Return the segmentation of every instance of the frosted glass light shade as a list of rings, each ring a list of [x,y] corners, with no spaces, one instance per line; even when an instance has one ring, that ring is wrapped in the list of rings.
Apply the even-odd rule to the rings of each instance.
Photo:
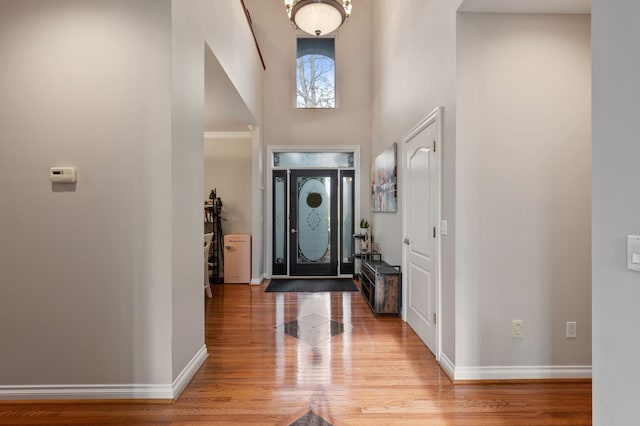
[[[319,36],[325,35],[333,32],[340,27],[347,17],[343,4],[335,0],[301,0],[294,5],[291,14],[291,19],[299,29],[309,34]]]

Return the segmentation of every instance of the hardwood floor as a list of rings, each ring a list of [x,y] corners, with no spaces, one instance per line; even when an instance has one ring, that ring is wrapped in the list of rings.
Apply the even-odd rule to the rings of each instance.
[[[475,384],[453,385],[415,333],[397,317],[374,317],[360,293],[264,293],[265,286],[214,285],[214,298],[206,300],[206,342],[210,356],[179,399],[173,405],[130,402],[68,402],[0,403],[0,424],[61,424],[240,425],[288,425],[306,414],[307,423],[301,421],[295,424],[315,424],[307,419],[315,415],[334,425],[591,425],[591,385],[587,383],[521,384]]]

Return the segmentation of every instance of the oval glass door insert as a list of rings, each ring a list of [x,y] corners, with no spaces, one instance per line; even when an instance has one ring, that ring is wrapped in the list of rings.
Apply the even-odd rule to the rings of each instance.
[[[297,183],[298,195],[298,263],[328,263],[330,259],[330,201],[329,192],[330,177],[306,177],[299,178]]]

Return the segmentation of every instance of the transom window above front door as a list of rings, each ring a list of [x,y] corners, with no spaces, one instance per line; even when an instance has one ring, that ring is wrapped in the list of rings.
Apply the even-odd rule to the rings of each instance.
[[[273,153],[272,162],[272,167],[277,168],[354,168],[354,152],[289,152],[285,151],[281,152],[277,151]]]

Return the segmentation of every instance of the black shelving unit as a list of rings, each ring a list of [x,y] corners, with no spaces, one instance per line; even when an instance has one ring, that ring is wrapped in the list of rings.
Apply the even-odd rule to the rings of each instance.
[[[365,234],[352,234],[352,248],[353,270],[353,278],[355,279],[360,277],[361,264],[363,260],[381,260],[381,254],[372,252],[360,252],[360,241],[366,237]]]
[[[215,283],[223,283],[224,259],[223,241],[224,237],[221,224],[222,218],[221,214],[222,206],[222,202],[220,198],[216,196],[216,191],[212,189],[209,201],[204,207],[205,220],[204,225],[204,233],[213,233],[211,248],[209,256],[209,261],[212,271],[212,276],[210,282]]]

